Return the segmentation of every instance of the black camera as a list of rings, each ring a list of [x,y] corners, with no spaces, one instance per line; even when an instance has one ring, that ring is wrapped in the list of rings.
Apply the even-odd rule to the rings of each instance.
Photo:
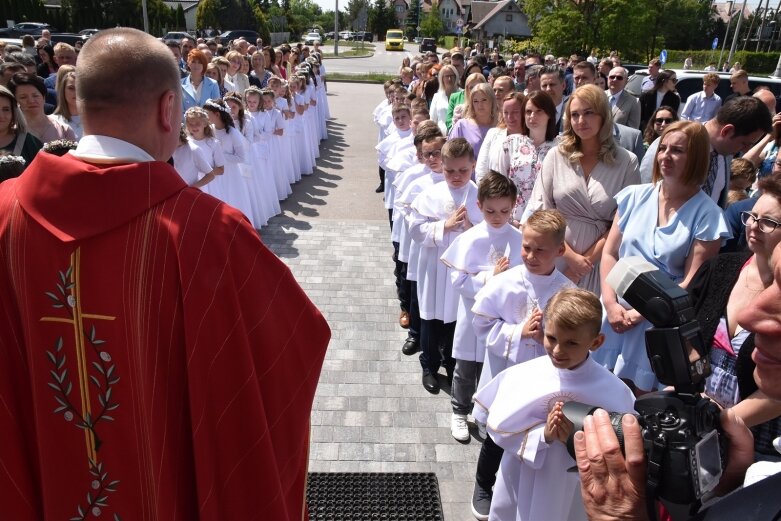
[[[677,504],[694,504],[716,487],[726,464],[725,437],[721,435],[719,407],[700,395],[710,371],[708,356],[709,348],[705,343],[690,300],[689,294],[653,265],[640,258],[631,257],[620,260],[609,274],[607,281],[622,298],[654,325],[646,331],[646,349],[653,371],[660,382],[674,387],[675,391],[661,391],[640,396],[635,403],[636,416],[641,427],[647,460],[647,494],[649,501],[658,497]],[[563,408],[563,413],[575,426],[574,432],[581,430],[585,416],[592,413],[597,407],[569,401]],[[623,437],[620,413],[609,414],[623,451]],[[570,453],[574,458],[573,436],[567,441]]]

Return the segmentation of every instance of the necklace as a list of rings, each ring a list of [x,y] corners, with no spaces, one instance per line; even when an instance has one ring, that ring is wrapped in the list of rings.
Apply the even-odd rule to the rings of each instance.
[[[754,294],[756,294],[764,290],[765,286],[763,285],[759,288],[754,288],[749,285],[748,274],[748,265],[743,271],[742,275],[744,288]]]

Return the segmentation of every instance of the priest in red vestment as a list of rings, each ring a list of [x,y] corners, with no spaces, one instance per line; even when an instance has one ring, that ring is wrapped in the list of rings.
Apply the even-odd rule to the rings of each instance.
[[[77,68],[77,96],[86,135],[72,155],[59,157],[41,152],[21,177],[0,184],[0,520],[217,521],[283,521],[303,519],[311,405],[331,331],[283,263],[265,248],[243,214],[187,185],[166,161],[176,147],[182,115],[178,68],[164,44],[133,29],[113,29],[100,32],[83,47]]]

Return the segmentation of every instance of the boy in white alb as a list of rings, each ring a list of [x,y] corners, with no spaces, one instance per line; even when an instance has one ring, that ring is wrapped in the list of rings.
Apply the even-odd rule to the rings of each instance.
[[[392,160],[398,154],[400,146],[406,142],[406,139],[412,135],[411,119],[411,111],[409,105],[399,103],[393,105],[391,109],[393,124],[391,130],[388,134],[375,148],[378,155],[378,164],[385,172],[384,195],[385,203],[385,207],[388,211],[389,224],[392,228],[392,214],[394,189],[393,184],[396,172],[388,166],[388,162]]]
[[[442,149],[442,157],[445,182],[434,185],[419,194],[412,203],[409,218],[409,229],[411,237],[420,247],[417,268],[417,292],[421,323],[420,341],[421,349],[422,382],[425,389],[432,393],[438,393],[440,388],[437,375],[440,366],[444,365],[450,379],[456,362],[452,357],[452,347],[458,304],[458,297],[450,282],[449,268],[440,261],[440,257],[458,235],[483,219],[477,204],[477,186],[470,180],[475,164],[474,149],[464,138],[456,138],[445,143]]]
[[[417,296],[417,278],[416,273],[419,248],[410,236],[407,218],[411,210],[411,204],[419,194],[427,188],[445,180],[442,172],[441,151],[445,140],[435,123],[429,121],[421,124],[414,141],[421,164],[409,168],[397,178],[399,182],[397,196],[394,202],[394,223],[391,237],[399,243],[398,259],[403,266],[404,280],[400,282],[409,298],[408,310],[408,336],[402,347],[402,354],[411,355],[418,351],[420,334],[420,317]]]
[[[453,357],[456,361],[452,387],[451,402],[453,410],[451,421],[451,433],[456,440],[465,441],[469,439],[467,416],[471,412],[472,396],[476,389],[485,356],[485,344],[478,342],[472,325],[473,317],[472,309],[476,293],[495,275],[521,263],[521,232],[509,223],[517,195],[516,185],[505,176],[492,171],[481,180],[478,189],[478,205],[485,219],[457,237],[440,259],[451,268],[451,281],[459,297],[458,311],[453,346]]]
[[[501,373],[475,395],[475,416],[486,422],[489,435],[504,450],[488,519],[493,521],[586,520],[580,493],[578,474],[566,471],[575,464],[564,445],[574,426],[560,412],[564,402],[578,401],[621,413],[633,413],[634,396],[627,386],[617,377],[595,362],[588,354],[602,344],[604,336],[600,331],[602,320],[602,307],[598,297],[587,290],[573,288],[563,290],[552,297],[545,308],[544,343],[546,355],[509,368]]]
[[[384,83],[384,90],[385,98],[374,108],[372,115],[373,121],[378,127],[378,144],[386,137],[385,132],[384,125],[386,113],[386,109],[392,104],[394,99],[393,88],[396,84],[391,80],[389,80]],[[380,186],[374,191],[381,194],[384,190],[384,171],[381,166],[379,168]],[[380,121],[381,117],[383,120],[382,124]]]
[[[538,210],[530,216],[523,230],[521,249],[522,264],[492,278],[475,296],[473,327],[479,343],[485,346],[485,357],[477,392],[502,371],[508,367],[542,356],[545,352],[542,343],[542,310],[550,298],[561,289],[574,287],[573,283],[556,269],[556,260],[564,253],[564,239],[566,231],[566,220],[558,210]],[[502,456],[502,450],[494,444],[489,436],[484,436],[483,445],[479,456],[472,510],[478,519],[487,519],[491,498],[491,493]]]

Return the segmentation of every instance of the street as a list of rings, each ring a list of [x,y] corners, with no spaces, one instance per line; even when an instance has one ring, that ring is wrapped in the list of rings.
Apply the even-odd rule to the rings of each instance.
[[[370,57],[352,58],[326,58],[325,63],[326,69],[328,73],[338,72],[346,74],[371,73],[398,74],[399,68],[404,57],[409,55],[410,57],[418,53],[418,45],[413,43],[406,43],[404,52],[394,51],[385,51],[384,42],[373,42],[375,49],[374,55]],[[333,46],[322,46],[323,52],[333,53]],[[351,49],[348,47],[340,47],[340,51]]]

